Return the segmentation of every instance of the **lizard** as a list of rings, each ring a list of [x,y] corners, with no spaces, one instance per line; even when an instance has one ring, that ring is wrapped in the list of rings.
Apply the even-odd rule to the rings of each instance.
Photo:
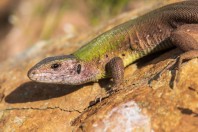
[[[124,68],[139,59],[150,54],[167,49],[172,47],[176,47],[182,50],[183,52],[178,58],[178,69],[183,61],[198,57],[198,43],[196,39],[198,36],[198,1],[183,1],[164,6],[141,16],[123,23],[107,31],[90,41],[72,54],[48,57],[39,62],[28,71],[28,76],[31,80],[39,82],[61,84],[76,85],[80,85],[85,83],[98,81],[99,79],[106,78],[112,78],[115,85],[118,85],[122,83],[124,79]]]

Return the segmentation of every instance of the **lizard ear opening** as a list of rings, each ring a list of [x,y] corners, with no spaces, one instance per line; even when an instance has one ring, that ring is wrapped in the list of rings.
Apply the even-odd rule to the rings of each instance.
[[[81,70],[81,65],[79,63],[77,66],[77,73],[80,74]]]
[[[60,67],[62,65],[58,63],[55,63],[51,65],[51,68],[55,70],[56,69]]]

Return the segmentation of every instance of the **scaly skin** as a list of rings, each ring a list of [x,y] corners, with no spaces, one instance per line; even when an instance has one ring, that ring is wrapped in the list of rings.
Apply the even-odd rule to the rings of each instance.
[[[102,78],[109,77],[113,77],[114,81],[118,84],[122,82],[123,78],[124,68],[125,67],[141,57],[148,55],[157,51],[161,51],[174,46],[174,45],[178,47],[187,53],[192,51],[196,52],[196,53],[192,53],[187,57],[182,57],[182,59],[188,58],[190,59],[197,56],[197,52],[198,47],[197,42],[191,42],[183,44],[182,37],[178,37],[178,34],[182,36],[183,26],[188,25],[188,28],[183,32],[187,32],[189,36],[193,36],[188,30],[193,30],[194,27],[197,27],[198,19],[198,1],[187,1],[173,4],[160,8],[142,16],[136,19],[128,21],[100,35],[78,50],[71,55],[52,57],[47,58],[43,60],[33,67],[28,73],[28,77],[32,80],[40,82],[52,83],[56,83],[76,85],[98,80]],[[188,49],[187,47],[183,45],[187,45]],[[180,59],[181,63],[183,61]]]

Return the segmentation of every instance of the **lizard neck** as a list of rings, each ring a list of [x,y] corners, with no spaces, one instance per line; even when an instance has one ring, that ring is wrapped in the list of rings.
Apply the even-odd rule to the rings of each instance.
[[[106,72],[105,67],[106,65],[113,57],[118,56],[121,52],[119,54],[119,51],[123,51],[127,49],[124,43],[126,40],[127,33],[125,27],[121,26],[123,27],[117,27],[112,30],[106,32],[102,34],[96,38],[89,42],[84,46],[80,48],[80,49],[73,53],[74,56],[81,61],[85,62],[86,63],[90,63],[92,66],[93,67],[97,68],[99,72],[96,78],[96,79],[100,79],[106,77]]]

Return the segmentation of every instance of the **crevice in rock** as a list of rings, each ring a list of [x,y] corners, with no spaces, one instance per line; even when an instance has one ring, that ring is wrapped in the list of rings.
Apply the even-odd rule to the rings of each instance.
[[[75,109],[69,110],[67,110],[57,106],[53,107],[51,107],[39,108],[30,107],[24,108],[26,107],[19,108],[15,108],[17,107],[3,109],[2,111],[6,111],[17,110],[48,110],[52,109],[50,110],[58,109],[65,112],[74,112],[83,113],[80,111]]]

